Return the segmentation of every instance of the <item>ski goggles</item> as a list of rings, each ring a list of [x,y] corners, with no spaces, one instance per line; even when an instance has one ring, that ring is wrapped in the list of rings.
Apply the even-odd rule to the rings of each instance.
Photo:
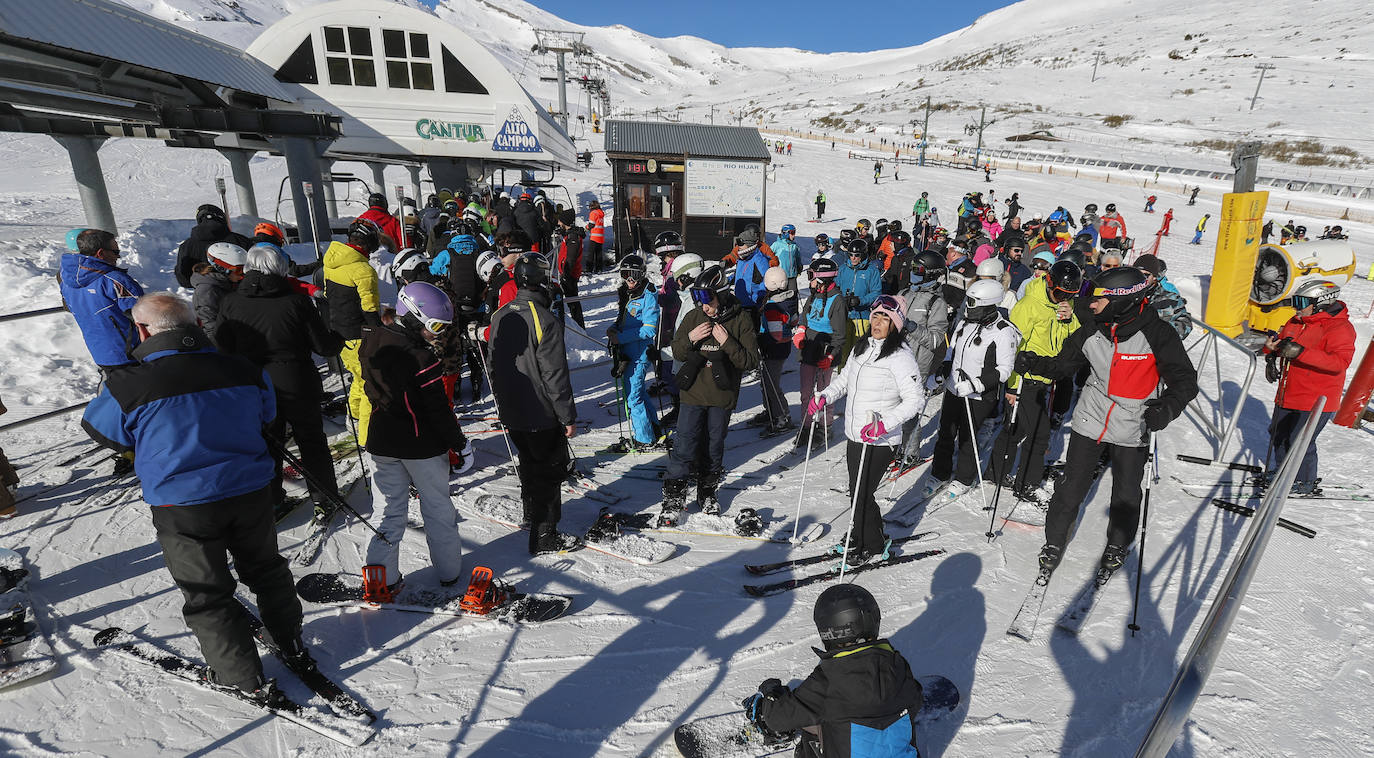
[[[1031,262],[1031,269],[1039,271],[1048,271],[1051,266],[1051,262],[1037,258]]]
[[[716,296],[714,291],[709,288],[703,287],[692,287],[691,294],[694,303],[701,305],[711,304],[714,301]]]
[[[424,317],[416,302],[402,291],[398,296],[398,300],[407,307],[408,315],[413,317],[428,331],[433,334],[438,335],[442,333],[451,325],[451,321],[442,320],[435,318]]]
[[[881,295],[874,300],[870,306],[870,310],[887,310],[898,311],[902,310],[901,305],[895,297],[891,295]]]

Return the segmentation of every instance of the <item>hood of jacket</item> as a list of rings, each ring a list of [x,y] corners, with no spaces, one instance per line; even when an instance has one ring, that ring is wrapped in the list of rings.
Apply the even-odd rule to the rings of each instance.
[[[362,263],[370,265],[368,257],[358,249],[350,245],[336,241],[331,243],[327,249],[324,258],[324,264],[326,268],[334,269],[357,263]]]
[[[469,255],[475,253],[477,246],[476,239],[472,236],[468,234],[455,234],[449,241],[447,247],[454,255]]]
[[[245,273],[245,278],[240,282],[236,291],[246,297],[279,297],[290,294],[295,291],[283,276],[253,271]]]
[[[228,288],[232,285],[229,275],[216,269],[208,263],[198,263],[193,269],[190,279],[193,288],[205,284],[210,284],[214,286]]]
[[[79,287],[86,287],[101,276],[113,271],[126,271],[106,262],[99,258],[78,253],[67,253],[62,255],[60,266],[62,280],[70,286]]]
[[[190,234],[190,238],[202,241],[213,242],[222,240],[230,233],[230,229],[225,222],[217,219],[208,219],[194,226]]]
[[[145,363],[158,353],[179,352],[183,353],[213,351],[214,349],[204,331],[198,326],[187,325],[168,330],[151,336],[136,347],[131,353],[132,358]]]

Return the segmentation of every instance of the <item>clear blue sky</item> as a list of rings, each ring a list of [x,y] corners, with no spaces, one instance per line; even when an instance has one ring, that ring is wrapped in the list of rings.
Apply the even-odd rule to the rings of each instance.
[[[656,38],[691,34],[729,47],[752,46],[789,46],[821,52],[866,51],[916,45],[968,25],[983,13],[1011,4],[1011,0],[796,0],[787,3],[777,0],[685,0],[527,0],[533,4],[567,20],[584,25],[605,26],[619,23]]]

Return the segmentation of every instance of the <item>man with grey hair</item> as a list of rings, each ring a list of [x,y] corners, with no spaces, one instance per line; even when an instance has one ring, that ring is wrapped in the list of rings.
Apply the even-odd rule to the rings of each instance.
[[[217,341],[222,352],[241,355],[266,371],[271,379],[277,402],[277,417],[268,429],[273,438],[285,445],[288,425],[299,447],[301,462],[310,478],[324,489],[310,488],[317,520],[326,521],[332,515],[339,488],[323,425],[322,405],[323,385],[312,354],[336,357],[342,348],[343,338],[328,329],[311,298],[297,291],[285,274],[288,270],[285,259],[272,247],[257,245],[248,251],[245,277],[238,287],[221,301]],[[285,505],[286,494],[282,486],[282,460],[277,459],[272,498],[278,509]]]
[[[261,430],[276,417],[276,398],[269,376],[244,358],[217,353],[200,327],[188,301],[163,291],[139,297],[131,312],[141,342],[131,354],[138,364],[110,374],[102,392],[87,408],[81,425],[96,442],[119,451],[148,451],[137,456],[134,464],[169,572],[184,595],[183,618],[199,641],[211,683],[237,688],[267,704],[280,705],[284,697],[263,674],[250,623],[235,595],[236,582],[228,567],[231,555],[239,578],[254,592],[266,630],[299,666],[311,660],[300,638],[303,616],[287,561],[279,554],[272,514],[271,486],[274,466]]]

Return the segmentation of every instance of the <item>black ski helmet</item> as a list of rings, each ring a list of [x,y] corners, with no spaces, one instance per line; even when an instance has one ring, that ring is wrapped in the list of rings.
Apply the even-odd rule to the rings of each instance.
[[[916,256],[911,271],[912,280],[924,283],[934,281],[944,275],[947,270],[944,256],[933,250],[926,250]]]
[[[855,228],[856,230],[856,235],[858,229],[862,228],[865,234],[872,228],[872,224],[867,218],[862,218],[858,220]]]
[[[1079,249],[1071,246],[1057,257],[1059,261],[1069,261],[1075,264],[1080,270],[1084,268],[1087,262],[1085,254]]]
[[[1108,203],[1105,208],[1105,212],[1112,213],[1116,211],[1116,203]]]
[[[658,234],[654,241],[653,247],[655,252],[664,257],[670,257],[684,251],[684,243],[681,234],[676,231],[668,230]]]
[[[843,583],[829,587],[818,597],[813,613],[813,618],[826,651],[834,651],[861,644],[878,640],[881,612],[876,600],[870,592],[857,584]]]
[[[377,192],[369,193],[367,200],[369,207],[376,207],[384,210],[387,209],[387,199],[384,194]]]
[[[1148,299],[1148,293],[1152,286],[1141,269],[1130,266],[1122,266],[1099,273],[1093,280],[1090,294],[1092,298],[1106,298],[1110,302],[1101,312],[1096,314],[1096,320],[1102,323],[1121,323],[1130,320],[1141,311]]]
[[[647,268],[644,258],[638,255],[631,254],[624,257],[620,262],[618,268],[619,273],[622,278],[629,276],[641,282],[645,281],[647,272]]]
[[[845,228],[841,230],[839,235],[841,243],[842,243],[855,238],[857,234],[854,229]]]
[[[212,204],[203,204],[197,208],[195,219],[197,224],[202,223],[209,219],[217,220],[222,222],[226,220],[226,216],[223,210]]]
[[[368,253],[375,251],[380,245],[380,231],[376,224],[366,219],[354,219],[347,229],[348,242],[364,247]]]
[[[1094,203],[1090,203],[1086,205],[1084,209],[1086,213],[1094,213],[1098,210],[1098,206]]]
[[[527,252],[520,255],[513,268],[512,277],[519,289],[537,289],[545,287],[548,283],[550,266],[549,261],[539,253]]]
[[[719,294],[728,290],[730,286],[723,268],[718,265],[713,265],[702,270],[692,285],[694,289],[707,289]]]
[[[1071,260],[1062,259],[1051,265],[1047,277],[1048,290],[1052,299],[1059,302],[1078,294],[1082,286],[1082,269]]]
[[[819,251],[822,245],[827,251],[832,245],[830,237],[824,233],[815,234],[814,241]]]
[[[906,249],[911,246],[911,237],[907,232],[899,230],[889,232],[889,238],[893,243],[893,249],[898,251]]]
[[[851,257],[856,256],[860,257],[862,261],[867,261],[870,253],[870,247],[866,239],[862,238],[855,238],[849,242],[845,250],[846,254]]]
[[[893,220],[888,223],[888,227],[889,233],[894,233],[898,231],[902,230],[902,222],[899,220]]]
[[[829,258],[821,257],[817,257],[812,260],[808,267],[809,271],[813,274],[838,274],[838,266],[835,261]]]

